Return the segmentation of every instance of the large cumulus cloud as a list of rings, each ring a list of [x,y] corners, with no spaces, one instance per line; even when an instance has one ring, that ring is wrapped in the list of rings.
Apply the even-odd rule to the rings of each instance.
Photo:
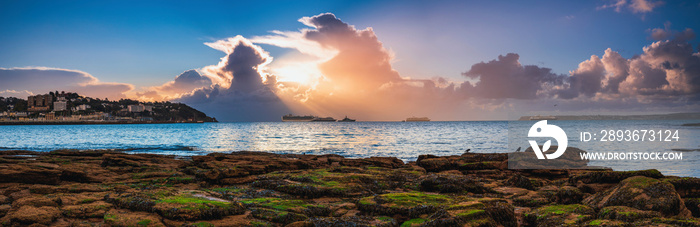
[[[674,39],[657,41],[643,48],[643,54],[627,59],[623,58],[620,54],[610,49],[606,50],[602,58],[594,55],[588,60],[581,63],[577,69],[571,72],[571,76],[567,78],[567,84],[552,91],[558,98],[567,99],[576,98],[580,96],[602,98],[606,99],[615,98],[631,98],[647,101],[657,99],[665,100],[691,98],[697,96],[700,92],[700,53],[696,52],[689,40],[695,37],[692,30],[688,29],[683,32],[677,34]]]
[[[460,90],[469,98],[478,98],[501,99],[507,98],[520,99],[534,99],[538,97],[538,91],[542,90],[547,86],[562,84],[563,76],[552,73],[551,69],[532,65],[521,65],[519,61],[520,56],[514,53],[510,53],[505,56],[499,55],[497,59],[487,62],[483,62],[472,65],[470,70],[462,74],[469,78],[479,80],[474,83],[466,81],[461,85]]]
[[[335,83],[344,84],[348,84],[352,86],[372,87],[376,88],[386,83],[400,81],[402,80],[398,73],[392,69],[390,62],[392,57],[375,35],[374,31],[370,28],[359,30],[335,17],[335,15],[329,13],[325,13],[312,17],[305,17],[299,20],[306,25],[316,29],[304,31],[304,38],[312,41],[316,41],[324,47],[336,50],[337,54],[334,57],[320,65],[320,69],[324,75]]]
[[[0,68],[0,91],[26,91],[22,94],[42,94],[57,90],[62,91],[70,91],[79,93],[79,94],[91,97],[117,99],[126,97],[125,93],[134,89],[133,85],[122,83],[118,83],[102,82],[88,73],[76,70],[42,67],[25,67],[23,68]]]
[[[164,100],[170,100],[178,98],[196,89],[208,87],[212,85],[212,81],[209,77],[201,75],[195,70],[187,70],[179,75],[172,81],[167,82],[160,86],[152,87],[143,92],[137,92],[138,97],[143,100],[153,100],[157,101]]]
[[[272,59],[268,53],[241,36],[206,44],[212,47],[227,53],[218,64],[205,67],[201,71],[215,83],[211,86],[200,88],[175,100],[187,103],[223,121],[267,121],[278,120],[281,116],[289,111],[275,93],[276,78],[264,72],[264,68]]]

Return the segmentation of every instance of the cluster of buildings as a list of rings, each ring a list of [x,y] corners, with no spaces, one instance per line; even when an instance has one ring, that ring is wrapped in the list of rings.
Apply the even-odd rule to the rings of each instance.
[[[7,110],[0,113],[0,121],[84,121],[117,120],[121,121],[128,120],[154,120],[150,117],[141,117],[137,118],[122,116],[112,116],[111,114],[100,111],[93,111],[91,106],[87,104],[71,105],[68,102],[76,102],[76,99],[68,100],[65,95],[59,94],[45,94],[41,95],[27,96],[26,111],[18,111],[15,105],[9,105]],[[128,115],[128,113],[142,113],[146,111],[153,111],[153,105],[137,104],[133,105],[120,106],[119,115]],[[113,104],[107,103],[99,103],[104,107]]]

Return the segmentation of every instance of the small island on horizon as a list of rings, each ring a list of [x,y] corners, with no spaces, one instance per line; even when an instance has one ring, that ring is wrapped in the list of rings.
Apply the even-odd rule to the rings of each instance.
[[[0,125],[31,125],[62,124],[136,124],[159,123],[191,123],[218,122],[215,118],[209,117],[204,113],[185,104],[166,101],[160,102],[145,102],[128,99],[121,99],[117,101],[82,96],[74,92],[57,91],[44,94],[29,96],[25,99],[13,97],[0,97]]]

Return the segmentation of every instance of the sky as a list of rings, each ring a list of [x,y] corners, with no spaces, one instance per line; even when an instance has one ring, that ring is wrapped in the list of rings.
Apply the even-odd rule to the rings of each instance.
[[[74,91],[87,96],[113,99],[128,98],[149,101],[171,100],[186,103],[224,121],[275,121],[287,113],[342,117],[346,115],[363,120],[399,120],[412,116],[427,116],[434,120],[484,120],[517,119],[520,115],[601,114],[634,114],[700,111],[700,56],[696,34],[700,27],[700,3],[695,1],[627,0],[571,1],[291,1],[265,2],[199,1],[3,1],[0,7],[0,96],[24,96],[58,90]]]

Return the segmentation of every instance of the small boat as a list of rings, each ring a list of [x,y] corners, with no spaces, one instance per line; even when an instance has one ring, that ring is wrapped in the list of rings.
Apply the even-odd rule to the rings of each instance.
[[[427,117],[410,117],[406,119],[405,122],[424,122],[429,121],[431,120]]]
[[[340,122],[353,122],[357,121],[355,119],[351,119],[346,116],[344,117],[346,118],[339,120],[337,121]]]

